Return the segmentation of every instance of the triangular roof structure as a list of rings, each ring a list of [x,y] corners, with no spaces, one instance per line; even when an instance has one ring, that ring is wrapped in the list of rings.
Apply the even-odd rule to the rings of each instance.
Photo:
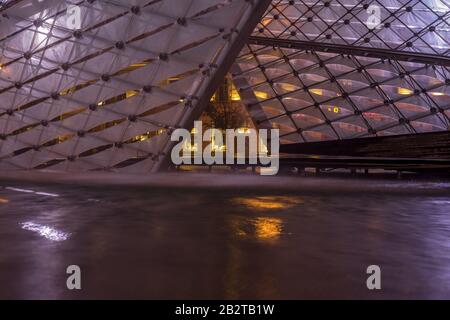
[[[282,143],[296,143],[449,130],[450,120],[450,3],[446,0],[383,0],[379,1],[339,0],[199,0],[191,1],[169,0],[92,0],[56,1],[9,0],[0,2],[0,170],[21,170],[40,169],[70,171],[109,170],[128,172],[154,172],[165,166],[172,146],[169,135],[174,128],[189,128],[199,116],[225,75],[230,70],[241,97],[259,128],[280,128]]]
[[[234,79],[250,112],[260,127],[280,128],[282,143],[296,143],[358,138],[362,137],[421,133],[448,130],[450,122],[450,2],[445,0],[425,1],[312,1],[303,0],[291,1],[278,1],[274,0],[242,51],[233,68]]]
[[[229,68],[270,2],[266,0],[243,1],[206,0],[184,1],[175,0],[109,1],[75,1],[69,6],[66,1],[44,0],[40,1],[14,0],[1,3],[0,54],[0,165],[2,170],[37,169],[72,171],[101,170],[107,169],[137,172],[149,172],[157,170],[170,150],[170,133],[174,128],[187,127],[198,116]]]

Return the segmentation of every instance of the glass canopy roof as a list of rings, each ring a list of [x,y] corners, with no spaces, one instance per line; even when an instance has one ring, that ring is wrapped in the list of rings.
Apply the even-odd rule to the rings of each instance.
[[[430,53],[446,56],[450,55],[450,0],[381,0],[377,1],[365,0],[274,0],[267,13],[253,33],[254,36],[259,36],[359,46],[364,47],[384,48],[409,52]]]
[[[250,113],[260,127],[280,128],[282,143],[292,143],[428,132],[448,130],[450,111],[450,71],[448,65],[432,64],[413,62],[400,56],[399,52],[411,52],[442,57],[449,54],[449,26],[450,20],[449,1],[284,1],[274,0],[252,35],[255,40],[264,40],[264,45],[249,44],[243,49],[232,70],[234,80]],[[396,54],[389,55],[389,51],[382,57],[367,56],[354,54],[352,48],[373,47],[390,50]],[[367,12],[370,6],[379,6],[381,17],[378,27],[370,29],[365,22],[372,12]],[[347,47],[347,54],[332,52],[336,45]],[[309,41],[300,49],[292,49],[297,41]],[[287,39],[281,47],[274,40]],[[272,40],[273,46],[267,45]]]
[[[449,130],[450,119],[450,2],[446,0],[289,0],[199,0],[191,1],[169,0],[40,0],[8,0],[0,3],[0,169],[38,169],[72,171],[99,170],[117,170],[129,172],[155,172],[170,151],[169,135],[174,128],[190,127],[233,62],[231,72],[242,99],[259,128],[280,128],[282,143],[291,143]]]
[[[167,152],[170,131],[174,128],[187,126],[187,121],[201,99],[209,93],[207,88],[217,75],[232,46],[262,1],[199,0],[191,1],[167,0],[144,0],[138,1],[110,0],[98,1],[12,0],[0,2],[0,164],[2,169],[89,170],[118,169],[129,171],[152,171]]]

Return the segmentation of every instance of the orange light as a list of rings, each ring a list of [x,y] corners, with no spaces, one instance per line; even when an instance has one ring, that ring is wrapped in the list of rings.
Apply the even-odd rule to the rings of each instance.
[[[281,235],[283,223],[281,219],[276,218],[262,217],[258,217],[254,222],[255,227],[255,231],[257,238],[266,240],[273,239],[277,239]]]
[[[261,23],[262,23],[263,26],[267,26],[272,20],[272,18],[264,18]]]
[[[286,196],[261,196],[257,197],[241,197],[233,199],[234,202],[254,210],[266,210],[281,209],[285,209],[290,208],[296,205],[303,203],[303,200],[294,197]]]

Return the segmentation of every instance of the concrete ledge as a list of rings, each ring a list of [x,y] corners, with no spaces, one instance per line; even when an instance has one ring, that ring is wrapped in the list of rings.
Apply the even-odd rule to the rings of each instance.
[[[412,181],[391,179],[358,178],[350,177],[346,178],[322,177],[313,177],[263,176],[247,174],[225,174],[180,172],[140,175],[96,172],[80,173],[44,172],[36,171],[0,172],[0,186],[12,184],[58,184],[84,186],[113,186],[175,188],[191,189],[200,188],[222,188],[260,190],[269,189],[290,192],[310,192],[329,193],[333,194],[370,192],[379,193],[385,193],[426,195],[447,196],[450,188],[450,182],[443,181],[416,180]]]

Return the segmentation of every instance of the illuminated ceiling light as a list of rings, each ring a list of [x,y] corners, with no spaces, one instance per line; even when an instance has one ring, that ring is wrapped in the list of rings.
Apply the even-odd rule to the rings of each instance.
[[[398,87],[397,89],[397,93],[401,95],[410,95],[414,92],[411,90],[406,88]]]
[[[261,21],[261,23],[263,26],[267,26],[272,20],[272,18],[267,17],[265,18]]]
[[[431,94],[433,96],[442,96],[447,95],[445,93],[441,92],[431,92],[428,94]]]
[[[137,90],[130,90],[126,91],[126,98],[129,98],[135,96],[139,94],[139,91]]]
[[[309,89],[309,92],[314,94],[322,96],[323,94],[323,89],[319,89],[315,88],[313,89]]]
[[[332,107],[328,107],[327,110],[328,112],[332,112],[337,114],[340,113],[341,109],[340,111],[340,107],[334,106]]]
[[[52,27],[54,23],[54,19],[47,19],[46,21],[40,24],[41,25],[37,27],[36,31],[36,35],[38,42],[42,42],[46,40],[49,36],[50,35],[51,25]]]
[[[246,127],[240,127],[242,128],[238,128],[237,131],[239,134],[246,134],[250,132],[250,129]]]
[[[166,79],[165,84],[168,85],[169,85],[180,80],[180,77],[170,77]]]
[[[262,99],[266,99],[268,98],[268,94],[266,92],[260,91],[254,91],[254,95],[258,98]]]
[[[300,87],[287,83],[281,83],[280,85],[281,89],[285,90],[286,91],[293,91],[298,89]]]
[[[231,92],[231,100],[234,101],[240,101],[241,99],[241,98],[238,92],[234,87]]]
[[[193,152],[197,152],[198,150],[198,146],[195,142],[195,144],[190,144],[187,140],[184,144],[183,148],[183,152],[188,153]]]

